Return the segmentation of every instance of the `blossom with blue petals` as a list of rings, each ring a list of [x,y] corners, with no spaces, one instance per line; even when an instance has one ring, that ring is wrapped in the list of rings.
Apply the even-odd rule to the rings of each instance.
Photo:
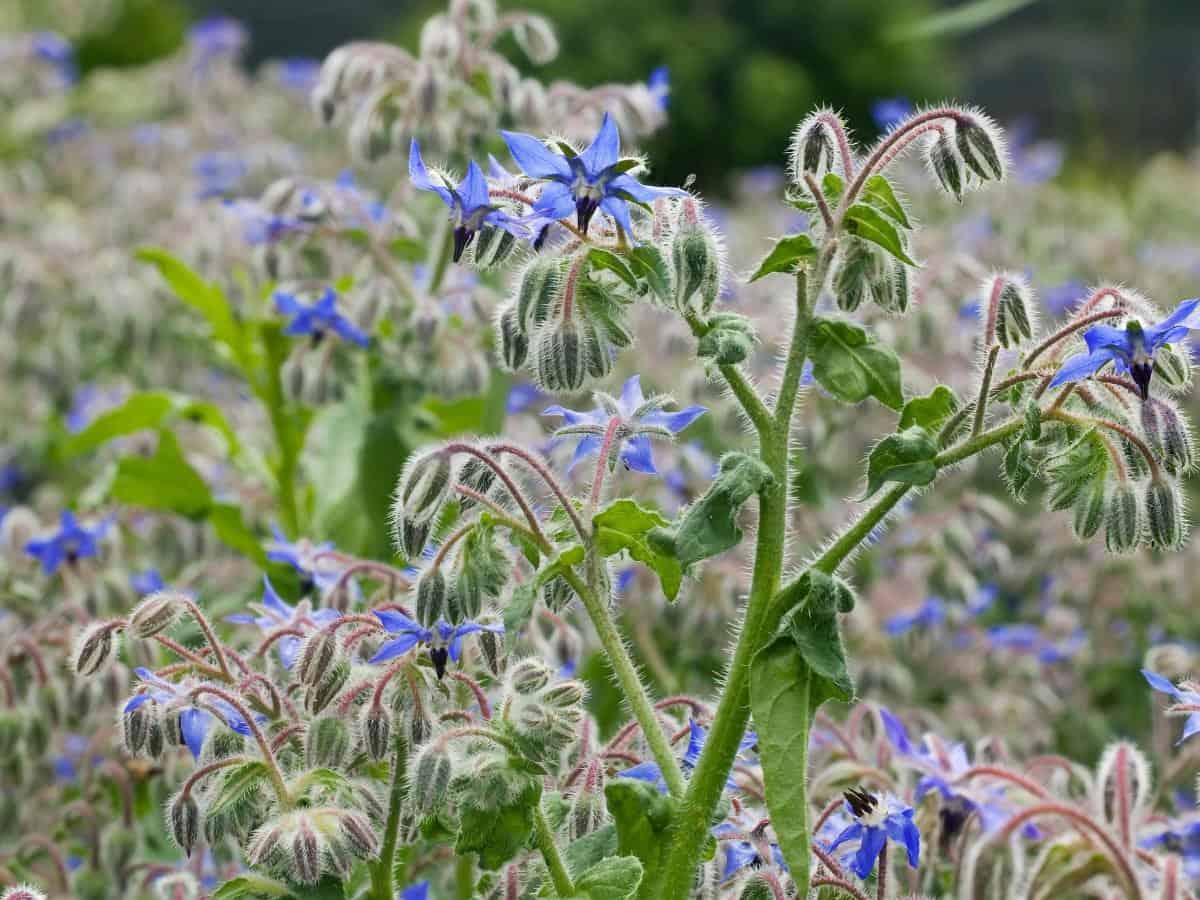
[[[295,608],[280,598],[268,576],[263,577],[264,588],[261,603],[250,605],[256,614],[242,613],[227,615],[225,621],[237,624],[255,624],[267,635],[282,628],[296,628],[301,630],[316,629],[329,624],[342,616],[337,610],[325,608],[312,610],[308,601],[301,601]],[[275,642],[281,663],[287,669],[291,669],[299,653],[302,639],[294,635],[286,635]]]
[[[1175,702],[1175,706],[1168,709],[1168,713],[1186,714],[1183,732],[1177,744],[1181,744],[1189,738],[1200,732],[1200,692],[1194,684],[1186,683],[1182,686],[1177,686],[1164,676],[1143,668],[1142,675],[1154,690],[1169,695]]]
[[[697,765],[708,735],[708,730],[692,719],[688,719],[689,738],[687,747],[680,761],[683,772],[691,772]],[[647,761],[617,773],[619,777],[632,778],[654,784],[661,794],[665,794],[669,791],[661,769],[654,761]],[[752,731],[746,731],[739,745],[739,754],[754,748],[758,741],[756,733]],[[726,783],[726,788],[733,790],[739,786],[731,777]]]
[[[788,867],[778,843],[767,840],[764,829],[754,829],[748,833],[728,821],[712,828],[712,834],[720,840],[718,845],[724,849],[724,865],[722,871],[721,881],[726,882],[732,879],[742,870],[748,868],[755,870],[771,865],[788,872]]]
[[[912,101],[905,97],[899,96],[898,97],[886,98],[875,101],[871,107],[872,118],[879,132],[887,132],[913,114],[914,108]]]
[[[581,435],[569,468],[573,468],[584,459],[599,452],[603,444],[603,436],[615,417],[620,420],[618,439],[620,445],[619,458],[626,468],[647,474],[657,474],[650,442],[651,436],[670,437],[678,434],[708,410],[703,406],[691,406],[672,413],[662,408],[672,401],[666,397],[645,398],[640,385],[640,376],[634,375],[626,381],[619,399],[597,393],[602,406],[589,411],[574,411],[555,404],[545,409],[542,415],[563,417],[564,425],[556,432],[556,436]]]
[[[326,288],[323,294],[311,305],[304,304],[295,295],[282,291],[275,291],[274,298],[276,310],[281,314],[293,317],[282,333],[291,336],[311,335],[314,343],[320,342],[326,333],[333,332],[344,340],[362,347],[367,347],[371,339],[336,309],[337,293],[331,288]]]
[[[182,707],[179,713],[180,734],[194,759],[198,759],[206,736],[219,715],[224,724],[237,733],[249,736],[252,730],[240,713],[228,702],[218,697],[207,696],[203,698],[203,709],[189,698],[189,692],[199,683],[186,680],[176,683],[162,678],[149,669],[139,667],[134,671],[142,683],[139,690],[124,706],[123,713],[129,713],[148,702],[154,702],[164,707],[171,706]]]
[[[340,582],[345,569],[333,556],[334,544],[328,541],[316,543],[304,538],[292,542],[274,522],[271,527],[273,539],[265,548],[268,561],[289,565],[300,575],[302,592],[306,593],[314,588],[323,596],[328,595]],[[352,579],[347,584],[352,600],[356,599],[362,594],[358,583]]]
[[[39,561],[45,576],[53,575],[64,561],[73,565],[78,559],[98,556],[100,543],[115,520],[110,516],[90,528],[80,525],[71,511],[65,510],[61,513],[59,529],[48,537],[32,540],[25,545],[25,552]]]
[[[499,228],[518,237],[527,237],[529,232],[525,225],[491,203],[490,191],[484,173],[473,160],[469,164],[465,178],[455,187],[443,177],[440,184],[436,183],[430,175],[422,158],[418,141],[413,137],[410,148],[409,167],[410,180],[416,188],[437,194],[450,210],[453,226],[453,260],[458,262],[466,248],[471,244],[479,230],[489,226]]]
[[[31,36],[31,45],[34,56],[54,68],[60,80],[67,85],[75,83],[78,78],[78,69],[73,48],[70,42],[56,32],[43,31],[35,33]]]
[[[651,71],[646,84],[651,95],[656,101],[660,109],[664,111],[668,109],[670,97],[670,74],[668,66],[660,65]]]
[[[1144,850],[1160,849],[1180,855],[1183,860],[1183,868],[1189,879],[1194,881],[1200,878],[1200,817],[1182,821],[1176,820],[1167,822],[1162,830],[1140,840],[1137,845]]]
[[[861,789],[844,791],[846,810],[854,820],[828,845],[831,853],[844,843],[858,841],[858,847],[850,863],[851,870],[862,880],[868,878],[889,839],[905,848],[910,867],[917,868],[920,851],[920,833],[913,821],[914,808],[902,804],[894,797],[877,797]]]
[[[1067,358],[1049,385],[1055,387],[1080,380],[1092,375],[1111,362],[1117,374],[1130,374],[1137,385],[1143,401],[1148,398],[1150,381],[1154,370],[1154,354],[1158,349],[1185,339],[1190,331],[1200,327],[1200,297],[1181,302],[1170,316],[1155,325],[1144,326],[1137,320],[1130,320],[1123,329],[1104,325],[1093,326],[1083,334],[1089,352]]]
[[[198,199],[229,195],[236,189],[248,173],[248,165],[240,155],[232,152],[213,152],[200,155],[194,161],[192,167],[193,176],[201,183],[196,193]]]
[[[884,627],[889,635],[898,636],[919,628],[934,628],[943,624],[946,620],[947,612],[945,601],[936,596],[929,596],[921,606],[910,612],[895,615],[887,620]]]
[[[987,640],[992,649],[1012,651],[1016,653],[1034,656],[1042,663],[1051,664],[1062,662],[1075,656],[1087,643],[1087,636],[1085,630],[1079,629],[1064,639],[1057,641],[1045,636],[1037,626],[1026,623],[1016,623],[995,626],[987,630]]]
[[[167,586],[165,581],[157,569],[151,568],[130,577],[130,585],[139,596],[146,596],[161,591],[166,590]]]
[[[586,233],[591,220],[598,209],[611,217],[628,237],[633,237],[628,202],[650,203],[659,198],[687,196],[681,189],[643,185],[628,173],[629,163],[621,159],[619,134],[614,119],[606,112],[596,139],[580,154],[569,156],[550,150],[544,142],[531,135],[505,131],[501,133],[513,158],[528,177],[549,182],[534,205],[534,213],[545,219],[561,220],[575,212],[579,229]]]
[[[231,17],[219,15],[212,15],[195,24],[188,30],[187,40],[196,68],[203,68],[215,59],[237,57],[248,43],[249,33],[242,23]]]
[[[511,387],[506,400],[506,413],[511,415],[523,412],[544,397],[543,392],[533,384],[518,384]]]
[[[430,885],[429,881],[421,881],[404,889],[397,894],[397,900],[428,900]]]
[[[375,609],[374,614],[389,633],[399,636],[383,644],[368,662],[375,663],[388,661],[405,653],[419,645],[427,646],[439,679],[444,675],[448,658],[455,662],[461,661],[463,636],[477,632],[504,633],[504,625],[496,624],[486,625],[471,621],[464,621],[454,626],[441,619],[431,628],[426,628],[402,612]]]

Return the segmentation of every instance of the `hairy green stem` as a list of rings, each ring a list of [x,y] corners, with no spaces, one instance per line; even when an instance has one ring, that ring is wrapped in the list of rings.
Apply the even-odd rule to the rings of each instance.
[[[740,368],[734,365],[719,365],[718,369],[751,422],[762,439],[770,433],[772,418],[769,410]],[[693,333],[698,338],[703,337],[709,329],[705,322],[693,314],[688,314],[685,318]]]
[[[399,835],[399,826],[402,806],[407,794],[407,747],[403,738],[398,738],[395,743],[395,750],[388,808],[379,860],[371,866],[371,900],[393,900],[395,894],[394,877],[395,859]]]
[[[575,888],[551,829],[539,802],[533,810],[534,840],[547,866],[555,891],[559,897],[566,898],[574,896]]]
[[[982,431],[985,421],[993,374],[1000,347],[994,344],[989,350],[982,375],[980,388],[976,406],[972,431],[972,436],[976,436]]]

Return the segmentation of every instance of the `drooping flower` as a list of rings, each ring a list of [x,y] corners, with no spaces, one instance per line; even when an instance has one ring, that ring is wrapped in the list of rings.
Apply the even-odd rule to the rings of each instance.
[[[913,821],[914,809],[889,796],[878,797],[860,789],[844,791],[845,809],[855,820],[843,830],[828,847],[831,853],[844,843],[858,841],[858,848],[850,864],[851,870],[861,879],[866,879],[872,871],[888,840],[904,846],[910,867],[917,868],[920,851],[920,833]]]
[[[250,606],[256,614],[238,613],[225,616],[225,621],[238,624],[255,624],[265,633],[269,634],[282,628],[295,628],[306,631],[322,627],[339,618],[341,614],[337,610],[326,608],[312,610],[308,600],[303,600],[294,607],[280,598],[268,576],[263,577],[264,588],[261,602]],[[275,642],[282,665],[287,669],[292,669],[303,639],[295,635],[286,635]]]
[[[640,376],[634,375],[626,381],[619,399],[600,392],[595,393],[601,406],[589,411],[577,411],[554,405],[544,409],[543,415],[564,417],[565,424],[555,432],[556,438],[577,435],[581,436],[569,468],[573,469],[580,461],[601,451],[605,435],[614,419],[618,420],[615,442],[620,447],[619,458],[628,469],[648,474],[657,474],[650,442],[651,437],[670,438],[682,431],[708,410],[702,406],[692,406],[671,413],[662,408],[672,402],[669,397],[652,397],[646,400],[640,385]]]
[[[885,98],[875,101],[871,107],[871,116],[879,132],[889,132],[893,127],[909,117],[914,111],[912,101],[905,97],[899,96],[897,97]]]
[[[480,230],[487,226],[499,228],[518,237],[527,237],[529,232],[526,226],[496,206],[492,204],[487,181],[482,171],[473,160],[469,164],[465,178],[455,187],[443,178],[441,184],[436,183],[428,172],[422,158],[418,141],[414,138],[410,145],[409,174],[413,185],[419,189],[437,194],[449,208],[453,225],[453,258],[456,263]]]
[[[598,208],[611,217],[628,237],[632,237],[628,200],[648,204],[661,197],[686,196],[686,192],[676,188],[643,185],[627,173],[631,165],[620,157],[620,141],[617,127],[611,116],[606,113],[596,138],[581,154],[569,156],[552,151],[539,139],[531,135],[505,131],[501,133],[513,158],[528,177],[549,182],[534,205],[534,212],[544,218],[560,220],[575,212],[579,229],[585,232]]]
[[[1080,380],[1094,374],[1111,361],[1117,374],[1130,374],[1137,385],[1143,400],[1149,396],[1149,386],[1154,369],[1154,354],[1158,349],[1186,338],[1190,330],[1200,328],[1200,297],[1181,302],[1169,317],[1154,325],[1144,327],[1138,320],[1129,320],[1124,329],[1103,325],[1094,326],[1083,334],[1089,352],[1067,358],[1049,385],[1054,387]]]
[[[74,564],[78,559],[98,556],[99,544],[114,521],[112,517],[107,517],[90,528],[80,525],[70,511],[64,510],[61,514],[59,527],[57,531],[44,538],[32,540],[25,545],[25,552],[39,561],[46,576],[53,575],[63,563]]]
[[[778,843],[768,840],[764,824],[756,827],[740,828],[732,822],[723,822],[712,829],[713,836],[718,838],[718,846],[724,849],[724,862],[721,881],[726,882],[732,879],[742,870],[748,868],[755,870],[771,865],[787,871],[788,867]]]
[[[142,684],[138,692],[128,700],[123,709],[123,713],[128,713],[151,701],[163,707],[179,707],[179,732],[194,759],[198,759],[206,736],[216,719],[215,711],[229,728],[243,735],[251,735],[250,727],[240,713],[228,702],[218,697],[206,696],[202,697],[203,709],[189,698],[190,690],[198,683],[187,679],[177,683],[166,680],[148,669],[140,667],[134,670]]]
[[[311,335],[315,344],[331,331],[344,340],[362,347],[367,347],[371,339],[336,309],[337,293],[331,288],[326,288],[323,294],[311,305],[305,305],[295,295],[277,290],[273,296],[278,313],[293,317],[284,330],[284,334],[291,336]]]
[[[1183,686],[1177,686],[1163,676],[1143,668],[1142,674],[1151,687],[1158,692],[1165,693],[1173,699],[1177,707],[1184,707],[1181,709],[1169,708],[1168,713],[1173,711],[1177,714],[1186,714],[1184,729],[1178,743],[1182,743],[1200,731],[1200,691],[1196,690],[1194,685],[1185,682]]]
[[[269,561],[290,565],[301,577],[301,590],[305,593],[314,588],[324,597],[338,585],[346,568],[333,556],[334,544],[328,541],[316,543],[306,538],[290,541],[277,524],[271,524],[273,539],[266,547],[266,554]],[[362,590],[352,577],[345,585],[350,591],[351,600],[357,600]]]
[[[427,628],[400,612],[375,609],[374,614],[388,632],[399,636],[383,644],[368,662],[375,663],[388,661],[407,652],[418,645],[427,646],[439,679],[444,675],[448,659],[457,663],[461,658],[463,637],[469,634],[485,631],[495,634],[504,634],[504,626],[499,624],[486,625],[471,621],[465,621],[454,626],[441,619],[431,628]]]

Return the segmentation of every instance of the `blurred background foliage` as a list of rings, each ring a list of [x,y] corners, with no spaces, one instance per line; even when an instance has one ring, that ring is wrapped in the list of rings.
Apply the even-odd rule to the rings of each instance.
[[[700,188],[713,195],[729,187],[718,180],[729,171],[776,163],[782,141],[802,112],[824,102],[842,108],[861,135],[875,131],[870,109],[876,100],[899,94],[918,102],[952,96],[984,106],[1004,123],[1028,116],[1040,134],[1068,142],[1073,176],[1108,182],[1132,170],[1131,161],[1160,150],[1191,148],[1200,116],[1200,58],[1193,49],[1200,27],[1200,5],[1193,0],[845,0],[656,0],[648,6],[643,0],[526,0],[516,5],[546,13],[557,25],[564,50],[545,75],[569,75],[583,83],[641,80],[660,64],[669,66],[672,81],[671,124],[649,147],[661,179],[674,184],[694,172]],[[107,0],[12,0],[0,23],[71,30],[84,72],[111,65],[136,65],[171,51],[181,42],[188,22],[215,13],[231,15],[247,23],[252,35],[251,61],[301,55],[319,58],[344,40],[387,36],[411,46],[425,17],[441,4],[432,0]],[[73,5],[93,12],[66,17],[61,10]]]

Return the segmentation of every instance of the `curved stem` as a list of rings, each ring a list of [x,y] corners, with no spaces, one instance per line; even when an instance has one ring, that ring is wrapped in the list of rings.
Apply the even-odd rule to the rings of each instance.
[[[992,345],[988,353],[982,375],[978,398],[976,404],[972,433],[973,438],[982,431],[985,420],[992,378],[997,357],[1000,349],[999,345]]]
[[[565,488],[550,469],[532,453],[519,445],[505,442],[497,442],[487,444],[487,451],[498,456],[507,454],[515,456],[539,476],[556,497],[560,505],[571,520],[581,540],[587,540],[588,532]]]
[[[1125,309],[1114,309],[1088,315],[1069,322],[1034,348],[1024,362],[1024,368],[1028,371],[1039,356],[1072,334],[1090,325],[1100,321],[1125,315]]]

